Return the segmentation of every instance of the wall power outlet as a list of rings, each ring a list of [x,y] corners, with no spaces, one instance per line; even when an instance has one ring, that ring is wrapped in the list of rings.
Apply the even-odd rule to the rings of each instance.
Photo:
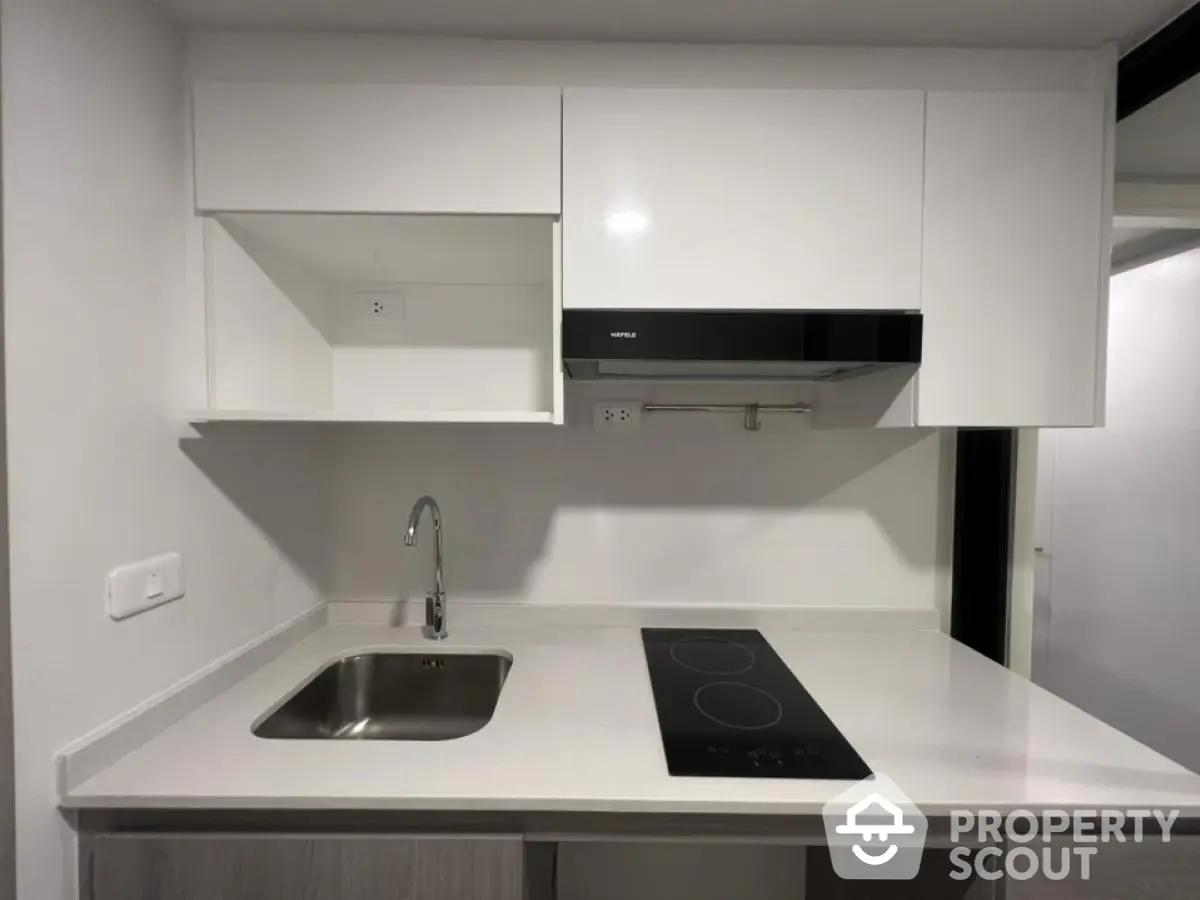
[[[593,426],[596,431],[615,433],[631,433],[636,432],[640,429],[642,413],[642,404],[638,402],[628,402],[603,401],[595,404],[593,414]]]

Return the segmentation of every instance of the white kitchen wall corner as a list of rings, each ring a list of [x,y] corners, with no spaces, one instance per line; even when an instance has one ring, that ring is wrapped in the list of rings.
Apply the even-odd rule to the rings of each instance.
[[[192,421],[435,422],[562,423],[563,413],[560,340],[561,304],[560,170],[561,104],[559,89],[208,83],[195,87],[193,118],[197,210],[203,219],[208,408],[188,413]]]

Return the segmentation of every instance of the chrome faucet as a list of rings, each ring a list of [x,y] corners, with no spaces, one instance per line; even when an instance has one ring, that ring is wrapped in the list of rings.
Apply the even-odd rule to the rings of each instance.
[[[411,511],[404,540],[406,546],[414,548],[417,544],[417,529],[423,512],[428,508],[432,519],[435,537],[435,581],[433,593],[426,595],[426,622],[424,631],[427,638],[441,640],[447,637],[446,608],[446,599],[443,583],[443,546],[441,513],[437,503],[430,495],[419,497]]]

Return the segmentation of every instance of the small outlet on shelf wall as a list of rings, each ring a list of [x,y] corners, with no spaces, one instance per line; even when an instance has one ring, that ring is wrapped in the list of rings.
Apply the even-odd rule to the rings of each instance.
[[[640,428],[642,412],[642,404],[638,402],[628,402],[603,401],[595,404],[593,414],[593,426],[596,431],[615,433],[630,433],[637,432]]]

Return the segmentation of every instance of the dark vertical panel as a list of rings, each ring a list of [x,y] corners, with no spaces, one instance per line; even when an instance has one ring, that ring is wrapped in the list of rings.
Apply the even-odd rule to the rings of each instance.
[[[1016,450],[1016,431],[1004,429],[987,430],[962,429],[957,434],[951,621],[951,636],[1000,664],[1006,663],[1007,655],[1008,615]]]

